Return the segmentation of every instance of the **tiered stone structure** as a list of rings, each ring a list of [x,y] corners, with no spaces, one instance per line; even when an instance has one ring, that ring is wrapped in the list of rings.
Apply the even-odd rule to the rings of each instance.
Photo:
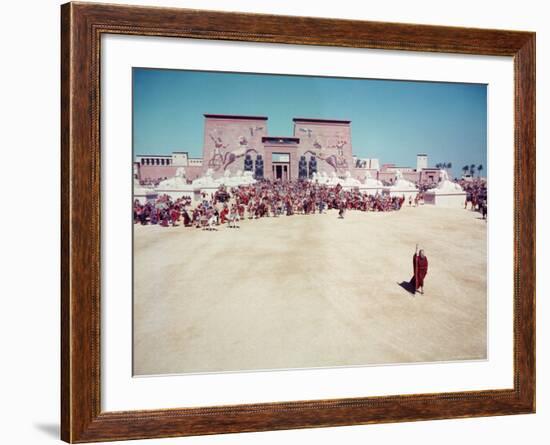
[[[239,171],[245,171],[245,160],[247,155],[252,159],[255,171],[257,156],[261,154],[265,165],[264,147],[262,138],[267,136],[267,117],[259,116],[244,116],[205,114],[203,153],[203,175],[208,169],[212,169],[214,178],[222,176],[226,170],[235,175]]]
[[[353,173],[355,167],[352,153],[351,130],[351,121],[346,120],[313,119],[305,118],[294,118],[294,137],[299,139],[298,158],[305,156],[308,165],[312,157],[315,158],[317,165],[317,173],[324,173],[331,174],[334,172],[339,177],[345,177],[347,172]]]
[[[347,172],[353,172],[354,168],[351,140],[350,120],[339,120],[295,118],[293,136],[268,136],[267,116],[242,116],[205,114],[203,157],[203,174],[209,169],[213,170],[214,177],[220,177],[226,170],[235,175],[238,171],[250,171],[252,164],[256,176],[257,167],[263,160],[263,178],[288,180],[299,178],[299,159],[305,160],[307,168],[307,177],[311,177],[313,172],[330,174],[334,173],[343,178]]]

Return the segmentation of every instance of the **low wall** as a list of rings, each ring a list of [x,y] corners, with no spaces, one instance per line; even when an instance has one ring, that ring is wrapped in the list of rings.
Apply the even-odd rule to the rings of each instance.
[[[466,193],[462,193],[442,194],[425,192],[424,195],[424,203],[428,205],[434,205],[442,207],[451,208],[464,208],[466,197]]]
[[[203,193],[207,195],[208,199],[212,199],[215,192],[219,189],[219,185],[207,187],[188,185],[185,190],[157,189],[153,192],[145,194],[143,193],[134,193],[134,199],[138,199],[140,203],[144,203],[148,200],[154,200],[160,196],[164,195],[168,195],[173,201],[183,197],[191,198],[194,204],[201,202]]]
[[[390,171],[380,171],[378,179],[387,183],[391,183],[395,182],[396,172]],[[403,172],[402,175],[404,179],[413,183],[417,183],[419,179],[419,174],[416,172]]]
[[[374,169],[364,168],[354,168],[351,172],[352,177],[362,182],[367,178],[367,175],[371,175],[369,176],[374,179],[378,179],[378,170]]]
[[[185,171],[187,180],[193,181],[194,180],[202,176],[203,176],[203,170],[205,171],[203,166],[187,166],[186,168],[185,166]]]
[[[387,187],[383,189],[383,194],[388,194],[392,197],[405,197],[405,201],[407,201],[408,203],[409,198],[415,199],[419,192],[418,190],[412,189],[392,189],[388,187]]]
[[[171,178],[175,176],[178,166],[168,166],[146,165],[139,165],[139,180],[144,181],[148,180],[153,181],[157,180],[160,178]],[[191,181],[201,176],[202,176],[203,168],[202,166],[189,166],[185,167],[184,166],[186,178]]]
[[[176,171],[177,167],[173,166],[146,165],[139,165],[139,181],[145,181],[149,180],[152,181],[156,180],[160,178],[170,178],[175,176]]]

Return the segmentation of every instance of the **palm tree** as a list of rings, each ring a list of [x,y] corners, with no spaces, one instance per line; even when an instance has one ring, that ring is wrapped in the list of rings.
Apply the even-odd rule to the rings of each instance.
[[[466,165],[462,167],[462,170],[464,175],[467,174],[468,170],[469,170],[469,166],[467,165]]]
[[[470,175],[473,177],[476,167],[476,165],[475,164],[471,164],[469,169],[470,171]]]
[[[443,163],[438,163],[434,166],[438,169],[447,169],[452,168],[452,163],[442,162]]]
[[[478,172],[478,177],[482,176],[481,175],[481,172],[483,169],[484,168],[482,164],[479,164],[477,168]]]

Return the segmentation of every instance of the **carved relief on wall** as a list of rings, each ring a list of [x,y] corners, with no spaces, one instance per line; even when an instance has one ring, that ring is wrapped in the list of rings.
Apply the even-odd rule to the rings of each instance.
[[[249,127],[250,135],[251,136],[253,137],[255,133],[263,130],[265,128],[262,126],[256,126],[254,127]]]
[[[239,135],[236,141],[225,141],[228,139],[223,128],[214,127],[209,134],[209,137],[214,144],[212,155],[207,164],[209,168],[212,168],[215,172],[225,170],[239,158],[243,157],[252,152],[258,154],[257,150],[249,145],[249,141],[247,137],[243,135]],[[253,138],[255,132],[263,130],[263,127],[249,127],[249,132]]]
[[[305,133],[309,139],[310,138],[311,138],[313,131],[312,129],[304,127],[302,127],[298,129],[301,133]]]
[[[325,162],[334,169],[337,174],[342,174],[350,169],[344,153],[344,148],[348,143],[345,136],[340,134],[332,135],[316,134],[315,135],[311,129],[303,128],[299,130],[312,136],[313,141],[311,144],[309,149],[304,152],[304,154],[310,154]]]

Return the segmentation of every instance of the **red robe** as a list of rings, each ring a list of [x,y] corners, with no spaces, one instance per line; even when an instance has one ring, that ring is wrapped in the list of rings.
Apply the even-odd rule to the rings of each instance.
[[[180,215],[179,211],[174,209],[172,210],[171,210],[170,214],[172,221],[173,225],[174,224],[179,221]]]
[[[226,207],[224,207],[220,213],[220,222],[221,224],[225,224],[227,221],[227,216],[229,212],[228,208]]]
[[[187,211],[184,210],[183,213],[184,222],[184,226],[187,227],[191,225],[191,219]]]
[[[424,285],[424,279],[427,273],[428,269],[428,262],[427,257],[420,257],[420,255],[414,254],[413,257],[413,270],[414,274],[411,280],[415,287],[415,290],[417,290]]]

